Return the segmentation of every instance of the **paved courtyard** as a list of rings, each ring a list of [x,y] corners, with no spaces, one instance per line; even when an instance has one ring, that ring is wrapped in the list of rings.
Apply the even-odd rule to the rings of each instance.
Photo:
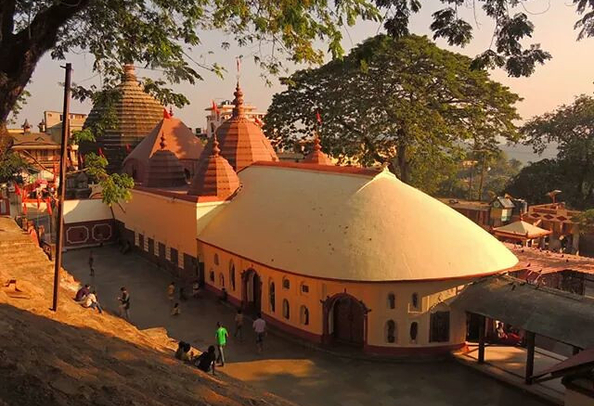
[[[437,405],[477,406],[512,405],[533,406],[545,404],[529,395],[496,381],[453,361],[429,363],[376,363],[337,357],[304,347],[271,335],[267,336],[265,352],[261,355],[257,354],[252,331],[246,331],[244,343],[231,339],[226,351],[227,363],[220,371],[255,386],[305,406],[325,406],[396,405],[400,406]],[[182,303],[182,314],[175,317],[170,316],[166,288],[172,278],[168,273],[135,254],[121,255],[115,247],[107,246],[94,250],[95,262],[95,278],[90,278],[88,267],[89,249],[70,251],[64,256],[64,267],[82,282],[91,284],[97,289],[99,300],[105,309],[116,313],[119,288],[126,285],[131,294],[131,320],[139,329],[165,327],[171,337],[190,342],[196,347],[202,349],[213,343],[217,320],[222,322],[232,332],[234,310],[211,299],[191,299]]]

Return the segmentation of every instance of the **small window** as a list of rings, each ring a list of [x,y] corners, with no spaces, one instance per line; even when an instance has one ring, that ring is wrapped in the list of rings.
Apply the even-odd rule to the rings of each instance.
[[[417,322],[413,322],[410,326],[410,334],[411,342],[416,342],[417,337],[418,333],[418,324]]]
[[[219,283],[220,287],[225,287],[225,281],[224,276],[221,272],[219,275]]]
[[[272,280],[269,285],[269,296],[270,310],[271,312],[275,312],[275,284]]]
[[[392,320],[388,320],[386,323],[385,332],[386,338],[386,342],[389,343],[395,343],[396,341],[396,323]]]
[[[301,324],[305,325],[309,325],[309,311],[307,307],[303,305],[302,305],[300,309],[300,318]]]
[[[289,303],[287,299],[284,299],[283,302],[283,317],[286,319],[290,319],[290,310]]]
[[[214,256],[214,263],[215,265],[219,265],[219,258],[218,254],[215,253]]]
[[[211,270],[209,274],[209,278],[210,282],[213,282],[214,284],[215,278],[215,274],[213,270]]]
[[[395,294],[389,292],[387,300],[388,302],[388,308],[391,309],[395,309],[396,305],[395,299],[396,301]]]
[[[290,289],[290,282],[287,278],[283,278],[282,285],[284,289]]]
[[[302,283],[301,286],[301,292],[304,293],[309,293],[309,286],[304,283]]]
[[[235,266],[232,260],[230,261],[229,270],[231,287],[234,292],[236,289],[235,269]]]
[[[419,308],[419,302],[418,293],[413,293],[411,299],[411,305],[412,309],[418,310]]]

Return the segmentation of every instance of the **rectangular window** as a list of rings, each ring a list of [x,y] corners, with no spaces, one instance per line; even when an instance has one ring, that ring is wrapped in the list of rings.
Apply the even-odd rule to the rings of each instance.
[[[178,252],[176,249],[172,248],[171,247],[170,256],[170,262],[176,266],[178,266]]]
[[[307,293],[309,292],[309,288],[308,285],[304,284],[303,285],[302,283],[301,288],[302,293]]]
[[[139,234],[138,237],[138,245],[143,251],[144,249],[144,236],[143,234]]]

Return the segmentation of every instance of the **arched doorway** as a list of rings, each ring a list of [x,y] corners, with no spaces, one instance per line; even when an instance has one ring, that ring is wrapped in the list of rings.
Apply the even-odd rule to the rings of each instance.
[[[262,285],[261,278],[255,270],[250,268],[242,273],[242,303],[244,311],[249,314],[255,314],[261,312],[261,307]]]
[[[368,310],[363,303],[347,293],[342,293],[327,299],[324,303],[324,343],[342,344],[355,347],[363,347],[366,341],[366,333],[367,314]]]

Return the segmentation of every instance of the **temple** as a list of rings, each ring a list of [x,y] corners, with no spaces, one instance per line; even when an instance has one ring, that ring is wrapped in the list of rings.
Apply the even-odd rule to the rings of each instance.
[[[482,277],[501,273],[515,266],[518,260],[504,245],[475,223],[441,202],[400,181],[386,169],[336,166],[322,150],[319,135],[314,138],[312,152],[300,163],[279,162],[274,150],[259,126],[245,117],[242,88],[236,84],[233,115],[220,126],[203,150],[192,141],[191,132],[178,120],[163,116],[124,161],[123,170],[136,178],[131,201],[113,207],[113,220],[106,216],[100,237],[117,236],[148,259],[189,281],[196,280],[247,313],[262,313],[270,325],[316,344],[344,344],[368,353],[391,356],[430,355],[446,353],[465,346],[467,317],[465,312],[450,305],[463,288]],[[98,228],[97,217],[89,227],[69,221],[82,206],[67,212],[67,237],[74,242],[81,227]]]

